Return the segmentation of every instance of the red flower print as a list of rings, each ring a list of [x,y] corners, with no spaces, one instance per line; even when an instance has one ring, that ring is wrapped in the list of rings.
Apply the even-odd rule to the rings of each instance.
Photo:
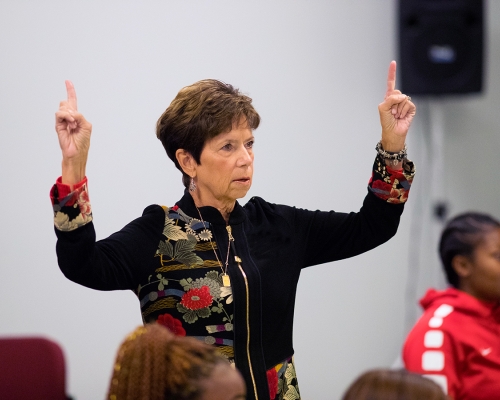
[[[175,211],[176,211],[180,208],[179,207],[178,205],[174,205],[171,209]]]
[[[196,310],[207,307],[211,305],[213,300],[212,296],[210,294],[210,290],[208,286],[203,286],[200,288],[194,288],[185,293],[182,298],[180,303],[188,309],[192,310]]]
[[[377,189],[376,195],[380,198],[384,200],[387,200],[390,196],[391,191],[392,189],[392,185],[388,184],[381,180],[377,180],[373,182],[372,187],[373,189]],[[378,191],[382,191],[387,193],[382,193]]]
[[[269,390],[270,399],[273,400],[275,399],[277,394],[278,388],[278,378],[277,371],[274,369],[276,368],[272,368],[266,372]]]
[[[408,198],[408,191],[407,191],[403,189],[393,189],[391,192],[391,196],[387,200],[389,203],[398,204],[406,202]]]
[[[182,322],[179,320],[173,317],[169,314],[163,314],[158,317],[157,322],[162,325],[169,329],[171,332],[178,336],[186,336],[186,332],[184,328],[182,326]]]
[[[88,192],[84,189],[86,188],[84,186],[82,192],[79,193],[78,204],[80,209],[80,213],[84,216],[85,216],[91,213],[91,208],[89,200]]]
[[[400,195],[401,194],[399,189],[396,189],[392,188],[390,192],[390,198],[398,198]]]
[[[82,202],[89,202],[89,198],[88,193],[84,187],[82,191],[80,192],[79,197],[79,201]]]

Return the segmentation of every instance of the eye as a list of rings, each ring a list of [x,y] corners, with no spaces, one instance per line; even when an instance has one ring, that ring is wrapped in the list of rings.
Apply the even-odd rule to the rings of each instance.
[[[233,150],[232,149],[233,147],[231,143],[228,143],[225,145],[220,149],[227,151]]]
[[[244,145],[248,148],[253,148],[254,142],[254,140],[252,140],[248,142]]]

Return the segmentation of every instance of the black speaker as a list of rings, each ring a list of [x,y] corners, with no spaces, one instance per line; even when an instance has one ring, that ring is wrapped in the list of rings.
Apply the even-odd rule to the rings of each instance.
[[[399,57],[398,74],[401,78],[401,90],[407,94],[445,94],[481,92],[483,84],[483,67],[484,9],[483,0],[399,0]]]

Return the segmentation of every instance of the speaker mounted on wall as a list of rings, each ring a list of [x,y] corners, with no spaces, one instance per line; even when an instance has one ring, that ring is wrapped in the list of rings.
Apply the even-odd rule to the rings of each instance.
[[[404,93],[411,94],[449,94],[481,92],[483,85],[483,65],[484,51],[483,47],[484,33],[484,9],[483,0],[399,0],[399,60],[398,71],[401,75],[401,88]]]

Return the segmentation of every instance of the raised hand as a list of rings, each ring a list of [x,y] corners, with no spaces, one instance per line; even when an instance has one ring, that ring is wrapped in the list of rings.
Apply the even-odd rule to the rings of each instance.
[[[396,61],[390,63],[387,80],[387,88],[384,101],[378,105],[382,130],[382,144],[385,150],[395,152],[400,151],[404,146],[407,133],[416,112],[416,107],[411,101],[410,97],[403,94],[399,90],[395,89],[396,77]]]
[[[67,100],[60,102],[59,108],[56,114],[56,124],[55,126],[63,156],[62,167],[62,182],[71,185],[78,183],[85,177],[85,171],[89,148],[92,126],[77,109],[77,101],[75,89],[71,81],[65,81],[67,92]]]

